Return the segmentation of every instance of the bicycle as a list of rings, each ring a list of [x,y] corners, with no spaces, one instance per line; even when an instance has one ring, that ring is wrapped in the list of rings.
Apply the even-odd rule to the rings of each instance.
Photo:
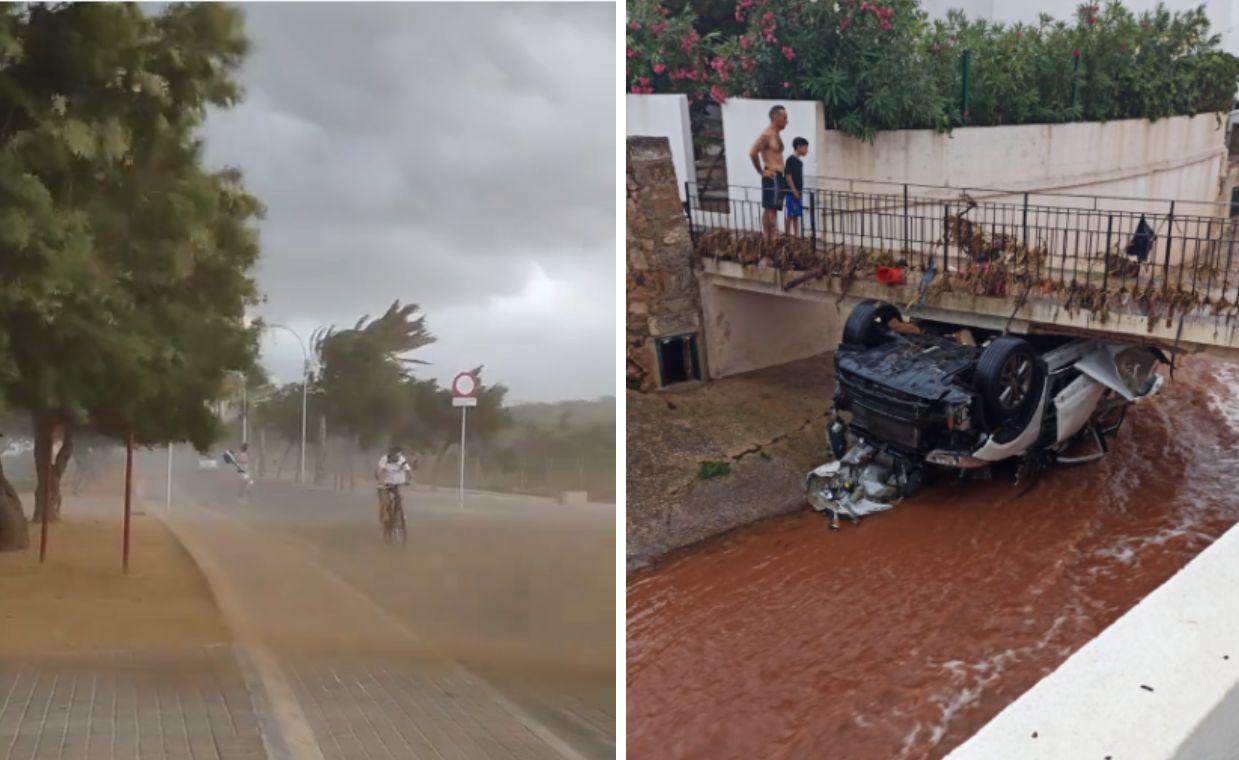
[[[384,542],[391,544],[398,542],[402,547],[407,543],[407,534],[405,518],[399,485],[380,485],[378,489],[382,507],[382,525]]]

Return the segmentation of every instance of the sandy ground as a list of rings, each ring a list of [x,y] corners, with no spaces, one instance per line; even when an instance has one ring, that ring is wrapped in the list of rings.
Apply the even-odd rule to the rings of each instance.
[[[230,638],[211,593],[197,567],[169,531],[151,516],[134,516],[131,527],[131,573],[122,575],[122,523],[119,517],[101,517],[99,500],[66,498],[61,522],[50,524],[46,563],[38,562],[39,526],[31,525],[31,546],[28,550],[0,554],[0,659],[34,658],[125,650],[178,650],[226,641]],[[115,500],[108,499],[106,504],[120,510]],[[30,497],[22,499],[29,510]]]
[[[630,571],[679,548],[769,516],[803,508],[802,484],[806,472],[825,461],[824,415],[831,405],[834,384],[832,356],[823,355],[720,380],[681,391],[646,394],[627,393],[627,553]],[[729,461],[731,473],[703,481],[696,476],[702,461]]]

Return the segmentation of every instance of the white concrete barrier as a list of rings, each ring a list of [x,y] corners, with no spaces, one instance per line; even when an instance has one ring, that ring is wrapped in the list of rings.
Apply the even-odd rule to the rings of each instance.
[[[685,199],[685,183],[696,183],[696,171],[687,96],[682,94],[639,95],[629,94],[626,98],[626,135],[632,137],[663,137],[668,138],[681,201]]]
[[[969,740],[948,755],[948,760],[1058,760],[1065,758],[1164,760],[1232,760],[1239,757],[1239,529],[1234,527],[1169,580],[998,715]]]

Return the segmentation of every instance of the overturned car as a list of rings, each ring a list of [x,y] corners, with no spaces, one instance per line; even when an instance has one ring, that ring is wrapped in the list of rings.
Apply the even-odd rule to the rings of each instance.
[[[953,470],[962,475],[988,477],[990,465],[1006,460],[1017,459],[1017,483],[1029,481],[1042,469],[1053,464],[1080,464],[1097,460],[1107,452],[1109,439],[1119,430],[1129,405],[1160,390],[1164,378],[1153,369],[1168,360],[1160,350],[1095,339],[1058,336],[1015,336],[926,320],[904,321],[897,307],[870,299],[857,305],[846,320],[842,341],[835,354],[836,392],[826,437],[837,460],[813,470],[806,481],[807,499],[815,509],[829,514],[835,528],[841,513],[854,519],[886,509],[917,492],[929,468]]]

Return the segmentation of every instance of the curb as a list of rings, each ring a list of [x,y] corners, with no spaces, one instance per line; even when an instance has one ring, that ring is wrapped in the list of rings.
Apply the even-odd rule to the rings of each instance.
[[[262,740],[269,760],[324,760],[318,744],[290,685],[272,654],[256,642],[256,638],[248,632],[242,605],[230,584],[223,580],[223,572],[213,558],[187,538],[187,531],[182,521],[159,512],[149,513],[167,527],[198,567],[211,591],[234,641],[231,647],[254,706]],[[194,508],[199,515],[207,515],[203,509]]]

